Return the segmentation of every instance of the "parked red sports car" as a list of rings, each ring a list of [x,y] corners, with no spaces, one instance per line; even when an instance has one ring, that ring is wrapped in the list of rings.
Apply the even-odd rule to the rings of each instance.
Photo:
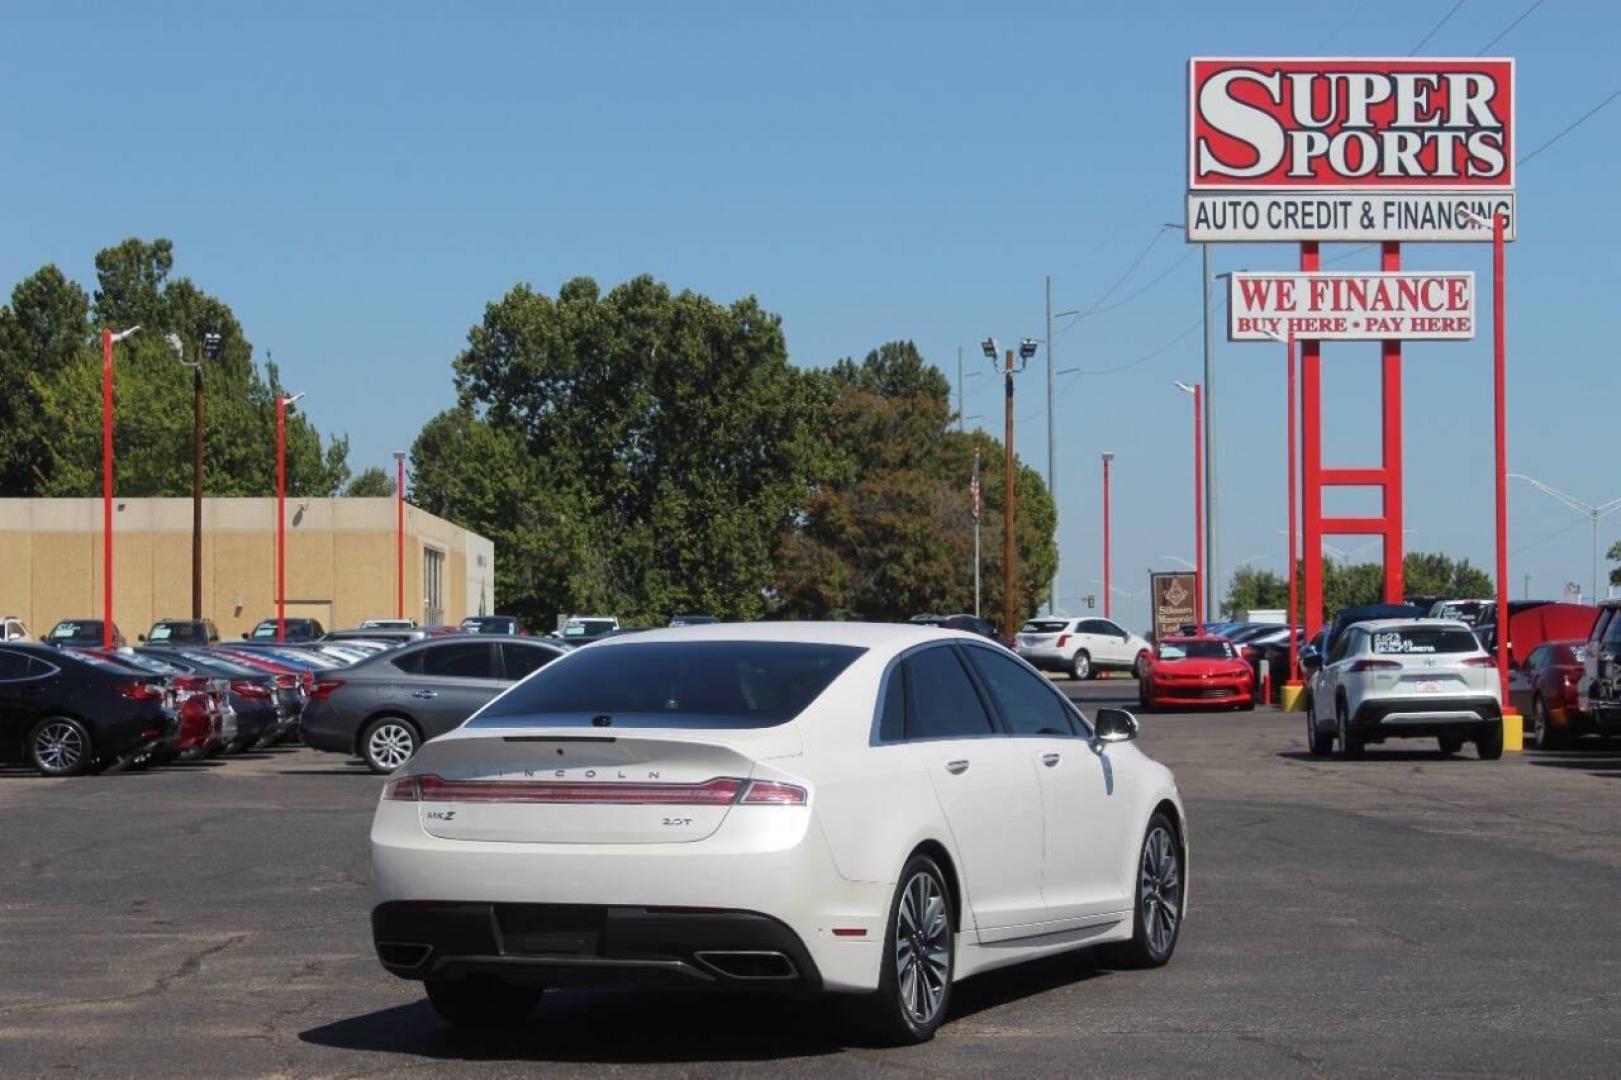
[[[1238,707],[1250,711],[1255,705],[1253,674],[1249,664],[1238,655],[1232,643],[1224,638],[1207,635],[1168,637],[1157,643],[1151,660],[1139,684],[1140,706],[1146,710],[1162,707]]]

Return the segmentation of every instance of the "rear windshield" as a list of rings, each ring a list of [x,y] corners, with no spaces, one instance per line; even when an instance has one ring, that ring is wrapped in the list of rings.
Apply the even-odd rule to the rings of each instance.
[[[1055,621],[1051,620],[1033,620],[1028,622],[1021,628],[1021,632],[1028,633],[1057,633],[1065,630],[1068,625],[1068,620]]]
[[[1450,654],[1476,652],[1481,648],[1478,641],[1469,630],[1457,628],[1409,628],[1373,631],[1370,635],[1371,651],[1376,654]]]
[[[710,728],[757,728],[781,725],[799,714],[864,651],[863,647],[783,642],[662,642],[617,645],[581,650],[547,666],[492,703],[468,726],[579,726]]]
[[[566,624],[563,633],[565,637],[574,637],[593,636],[610,633],[616,628],[611,620],[580,620]]]
[[[51,631],[49,637],[54,640],[88,638],[100,639],[102,632],[102,628],[100,622],[83,622],[63,621],[55,625]]]
[[[1233,657],[1233,652],[1230,644],[1223,641],[1195,641],[1191,642],[1166,642],[1160,646],[1160,658],[1169,660],[1185,658],[1208,659],[1228,659]]]

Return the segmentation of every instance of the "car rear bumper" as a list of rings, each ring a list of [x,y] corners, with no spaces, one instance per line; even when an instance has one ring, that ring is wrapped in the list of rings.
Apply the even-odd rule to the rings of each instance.
[[[1070,661],[1069,655],[1053,647],[1030,647],[1020,645],[1015,650],[1019,656],[1038,669],[1048,670],[1068,668]]]
[[[807,815],[770,808],[748,821],[734,809],[716,832],[701,840],[665,843],[538,843],[450,840],[423,831],[415,803],[382,801],[372,829],[372,894],[378,910],[400,901],[469,905],[497,915],[512,908],[613,912],[612,934],[606,924],[590,955],[566,951],[527,956],[502,938],[506,952],[490,952],[490,938],[476,939],[477,949],[452,943],[437,952],[471,973],[470,963],[567,970],[555,977],[591,983],[624,982],[682,986],[754,985],[754,980],[728,980],[716,968],[726,966],[674,948],[694,942],[706,949],[748,949],[762,941],[791,960],[795,974],[759,982],[787,992],[873,990],[876,986],[894,882],[853,881],[840,875],[820,827]],[[689,917],[672,923],[664,916],[684,910],[727,915],[714,924]],[[761,919],[785,929],[786,937],[755,921]],[[555,978],[540,972],[533,981]]]
[[[1422,736],[1455,733],[1474,727],[1501,722],[1501,704],[1493,696],[1450,696],[1446,697],[1416,697],[1380,698],[1359,703],[1351,722],[1352,728],[1366,735]]]
[[[822,990],[821,975],[800,937],[778,919],[751,911],[578,905],[394,901],[377,906],[372,913],[374,945],[384,968],[406,979],[449,979],[488,974],[513,982],[545,986],[620,986],[763,991],[807,995]]]

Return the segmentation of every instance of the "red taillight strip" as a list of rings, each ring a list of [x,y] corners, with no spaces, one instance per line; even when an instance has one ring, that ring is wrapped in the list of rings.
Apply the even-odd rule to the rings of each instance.
[[[741,779],[722,777],[695,784],[673,784],[610,781],[598,783],[567,781],[448,780],[430,773],[414,777],[416,797],[422,801],[496,802],[538,804],[728,805],[735,801],[745,782]],[[406,799],[411,796],[398,794],[389,797]]]

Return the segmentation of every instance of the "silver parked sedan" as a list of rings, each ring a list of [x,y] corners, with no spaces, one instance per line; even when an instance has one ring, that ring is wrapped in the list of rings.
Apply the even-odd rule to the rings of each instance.
[[[303,742],[317,749],[357,755],[376,773],[389,773],[409,760],[425,741],[455,728],[501,691],[566,653],[566,647],[527,637],[482,635],[433,638],[372,656],[350,666],[318,675],[302,717]]]

